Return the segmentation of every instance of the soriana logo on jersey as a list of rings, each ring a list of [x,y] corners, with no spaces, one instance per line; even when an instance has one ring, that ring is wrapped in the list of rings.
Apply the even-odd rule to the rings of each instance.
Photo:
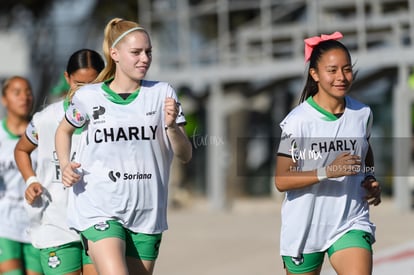
[[[142,173],[138,172],[132,173],[128,173],[126,172],[121,174],[121,173],[122,172],[110,170],[112,171],[109,171],[108,176],[112,182],[117,182],[119,178],[120,179],[125,181],[126,180],[144,180],[153,178],[151,173]]]
[[[74,107],[72,114],[74,120],[80,123],[82,123],[85,119],[83,115],[76,109]]]

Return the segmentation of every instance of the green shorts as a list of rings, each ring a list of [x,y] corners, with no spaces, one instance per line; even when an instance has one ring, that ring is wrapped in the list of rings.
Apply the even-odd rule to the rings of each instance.
[[[32,246],[31,244],[27,243],[23,243],[16,241],[4,238],[0,238],[0,263],[10,260],[15,259],[20,259],[22,260],[26,270],[35,271],[33,272],[42,273],[42,268],[40,262],[40,251]]]
[[[91,227],[81,232],[81,235],[86,252],[87,250],[87,240],[94,242],[107,238],[115,237],[124,240],[126,243],[126,256],[138,259],[153,261],[158,257],[160,244],[162,239],[162,234],[153,234],[135,233],[125,228],[117,221],[110,220]]]
[[[357,230],[351,230],[345,234],[339,239],[331,246],[324,252],[319,252],[307,254],[304,254],[300,257],[282,256],[285,268],[292,274],[299,274],[304,273],[311,272],[319,268],[323,264],[325,252],[326,252],[330,258],[335,252],[348,248],[355,247],[363,248],[368,250],[372,252],[373,236],[365,231]]]
[[[28,270],[33,271],[37,273],[41,273],[43,272],[42,267],[40,261],[40,250],[34,247],[30,244],[24,243],[23,246],[23,253],[24,257],[25,269]]]
[[[74,242],[66,244],[59,246],[50,248],[40,249],[40,254],[41,262],[45,275],[64,274],[69,273],[81,270],[82,266],[83,265],[92,263],[90,257],[86,255],[81,242]]]

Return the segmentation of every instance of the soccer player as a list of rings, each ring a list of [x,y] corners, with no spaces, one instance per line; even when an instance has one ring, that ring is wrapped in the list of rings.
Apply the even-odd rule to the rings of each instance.
[[[312,37],[305,40],[305,60],[309,62],[307,81],[301,96],[300,104],[289,113],[280,124],[282,131],[277,157],[275,184],[278,190],[286,192],[282,210],[282,224],[280,240],[280,250],[287,274],[296,274],[319,275],[326,252],[333,267],[338,274],[351,274],[368,275],[372,273],[372,245],[374,241],[375,225],[369,220],[369,205],[379,205],[381,189],[373,174],[374,170],[373,156],[369,142],[372,122],[372,113],[370,108],[347,95],[354,78],[353,67],[349,51],[338,39],[342,38],[342,34],[337,32],[333,34]]]
[[[152,59],[152,49],[149,33],[137,23],[114,17],[106,26],[104,33],[103,50],[106,60],[106,66],[97,79],[98,83],[86,85],[77,90],[65,115],[56,132],[56,147],[65,186],[72,186],[69,203],[69,226],[80,232],[85,246],[95,265],[99,274],[152,274],[159,250],[162,234],[167,228],[168,179],[171,161],[174,154],[183,162],[188,162],[192,155],[192,146],[184,131],[185,117],[174,90],[168,83],[144,80]],[[88,125],[74,161],[70,160],[70,142],[74,129]]]
[[[14,76],[4,81],[2,89],[2,103],[6,109],[6,117],[1,120],[0,135],[0,222],[0,274],[5,274],[22,275],[26,273],[30,275],[41,274],[42,270],[40,265],[39,256],[39,251],[30,244],[30,239],[27,233],[29,226],[29,218],[25,209],[24,195],[25,187],[25,183],[15,163],[13,151],[15,146],[18,141],[20,136],[24,135],[25,130],[29,122],[33,104],[33,98],[31,85],[26,78],[19,76]]]
[[[27,184],[25,195],[27,201],[30,205],[28,209],[31,219],[30,237],[33,245],[40,250],[41,260],[44,274],[48,275],[59,274],[79,274],[90,275],[97,274],[90,259],[83,250],[79,234],[75,230],[70,230],[67,224],[67,204],[69,191],[63,185],[61,179],[61,172],[54,145],[55,131],[69,104],[70,95],[59,101],[53,103],[34,115],[26,130],[26,134],[21,137],[15,148],[15,156],[16,162]],[[82,49],[73,53],[68,60],[64,75],[70,87],[74,88],[78,85],[82,85],[93,81],[104,67],[104,61],[98,52],[88,49]],[[37,160],[38,166],[36,172],[31,163],[32,153],[37,148]],[[73,134],[72,141],[75,149],[82,129]],[[70,154],[75,155],[75,150]]]

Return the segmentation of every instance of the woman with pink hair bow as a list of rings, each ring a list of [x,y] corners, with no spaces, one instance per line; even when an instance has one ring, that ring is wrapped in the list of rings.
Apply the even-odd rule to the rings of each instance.
[[[282,208],[282,224],[280,242],[280,251],[287,274],[297,274],[316,275],[320,273],[326,252],[331,264],[338,274],[349,274],[368,275],[372,274],[372,245],[375,240],[375,225],[370,221],[369,212],[370,205],[378,205],[381,201],[381,189],[374,175],[374,166],[373,155],[369,141],[372,123],[372,113],[369,107],[347,95],[354,78],[353,67],[349,50],[338,39],[342,39],[342,33],[336,32],[331,35],[322,35],[305,39],[305,62],[309,62],[307,81],[300,99],[300,104],[287,115],[280,124],[282,131],[281,139],[278,150],[275,177],[275,185],[278,190],[286,193]]]

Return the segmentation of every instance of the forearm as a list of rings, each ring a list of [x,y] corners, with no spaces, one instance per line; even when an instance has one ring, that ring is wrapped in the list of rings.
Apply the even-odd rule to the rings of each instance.
[[[61,168],[64,168],[70,162],[70,158],[71,142],[73,130],[68,126],[68,122],[66,122],[64,118],[58,127],[55,134],[55,146],[56,152],[59,162]]]
[[[31,155],[32,151],[36,149],[35,145],[29,141],[25,135],[23,135],[19,140],[15,147],[14,152],[15,161],[18,168],[24,180],[27,180],[30,176],[34,176],[35,172],[32,163]]]
[[[16,164],[21,174],[25,181],[31,176],[33,176],[36,174],[33,168],[31,159],[30,154],[24,151],[20,150],[16,148],[14,155],[15,155]]]
[[[185,163],[190,161],[192,157],[192,146],[190,141],[185,133],[184,128],[175,124],[174,126],[169,127],[166,129],[168,137],[172,146],[172,150],[173,150],[175,156],[179,158],[181,161]]]
[[[320,182],[317,175],[317,169],[309,171],[290,171],[280,172],[276,174],[275,179],[275,185],[279,191],[283,192],[296,189],[300,189],[306,187],[316,184]]]
[[[275,185],[278,190],[282,192],[291,190],[304,188],[318,183],[327,177],[326,171],[327,173],[326,167],[321,168],[307,171],[302,171],[298,168],[296,163],[293,162],[291,158],[286,157],[282,156],[277,157],[275,172]]]
[[[361,161],[359,155],[353,155],[348,152],[343,152],[338,155],[332,163],[324,167],[319,167],[316,169],[309,171],[299,171],[295,162],[291,158],[280,156],[277,158],[277,162],[275,182],[276,186],[279,190],[283,191],[305,187],[319,182],[327,178],[336,178],[344,176],[351,176],[359,173],[361,166]]]

